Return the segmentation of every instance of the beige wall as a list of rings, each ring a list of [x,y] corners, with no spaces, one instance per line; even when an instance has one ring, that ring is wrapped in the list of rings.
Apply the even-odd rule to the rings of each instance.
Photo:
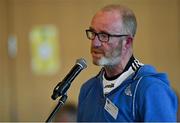
[[[10,83],[9,78],[10,72],[8,72],[8,63],[7,46],[7,32],[8,34],[7,25],[7,7],[6,0],[0,0],[0,99],[0,119],[2,119],[2,121],[6,119],[10,119],[10,92],[11,94]]]
[[[0,73],[0,93],[1,97],[0,104],[0,121],[45,121],[57,101],[53,101],[50,97],[55,86],[69,71],[77,58],[83,57],[87,60],[88,68],[81,73],[74,81],[68,93],[68,102],[77,104],[77,102],[80,86],[89,78],[93,75],[96,75],[99,69],[97,66],[92,65],[89,50],[90,42],[86,38],[84,30],[89,27],[90,20],[96,11],[103,6],[109,3],[121,3],[128,6],[133,9],[136,14],[138,22],[138,29],[134,44],[134,54],[141,62],[154,65],[160,71],[168,73],[173,87],[180,94],[179,86],[180,79],[179,75],[180,71],[180,34],[179,36],[180,28],[180,4],[179,0],[112,0],[114,1],[106,0],[0,0],[0,34],[3,34],[0,37],[0,64],[1,68]],[[31,69],[30,64],[31,59],[29,41],[29,31],[36,25],[42,25],[45,24],[53,24],[59,29],[60,63],[61,67],[58,72],[53,75],[39,76],[34,74]],[[17,37],[18,47],[18,52],[16,58],[9,58],[7,51],[7,35],[14,35]]]

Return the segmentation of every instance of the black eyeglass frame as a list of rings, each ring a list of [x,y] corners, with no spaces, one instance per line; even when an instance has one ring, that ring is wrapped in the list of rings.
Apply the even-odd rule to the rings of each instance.
[[[130,36],[126,34],[122,35],[116,35],[102,32],[98,33],[93,31],[94,30],[88,29],[86,30],[84,31],[86,31],[86,35],[88,39],[93,40],[94,40],[96,36],[98,37],[99,41],[104,42],[108,42],[110,37],[117,37]],[[103,34],[107,35],[107,40],[105,41],[101,40],[99,35],[101,34]],[[94,33],[95,34],[93,38],[91,38],[89,37],[88,32]]]

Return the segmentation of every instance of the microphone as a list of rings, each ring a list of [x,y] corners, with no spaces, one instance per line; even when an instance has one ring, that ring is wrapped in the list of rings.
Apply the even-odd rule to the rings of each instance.
[[[58,83],[54,89],[53,93],[51,97],[54,101],[55,100],[60,96],[65,95],[70,86],[72,82],[75,78],[81,71],[87,67],[86,62],[83,58],[79,58],[81,59],[77,59],[76,62],[76,63],[70,71],[61,82]]]

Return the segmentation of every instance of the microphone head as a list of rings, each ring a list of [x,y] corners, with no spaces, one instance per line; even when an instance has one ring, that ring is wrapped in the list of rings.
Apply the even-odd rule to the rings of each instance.
[[[76,64],[80,65],[82,68],[83,69],[85,69],[87,67],[86,60],[82,58],[76,60]]]

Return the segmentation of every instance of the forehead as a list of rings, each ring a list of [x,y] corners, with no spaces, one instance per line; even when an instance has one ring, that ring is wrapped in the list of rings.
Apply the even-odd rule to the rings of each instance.
[[[115,11],[100,11],[96,13],[96,14],[93,18],[91,22],[91,27],[95,29],[97,31],[105,31],[110,32],[108,31],[113,32],[119,32],[122,27],[122,23],[121,14],[119,12]]]

